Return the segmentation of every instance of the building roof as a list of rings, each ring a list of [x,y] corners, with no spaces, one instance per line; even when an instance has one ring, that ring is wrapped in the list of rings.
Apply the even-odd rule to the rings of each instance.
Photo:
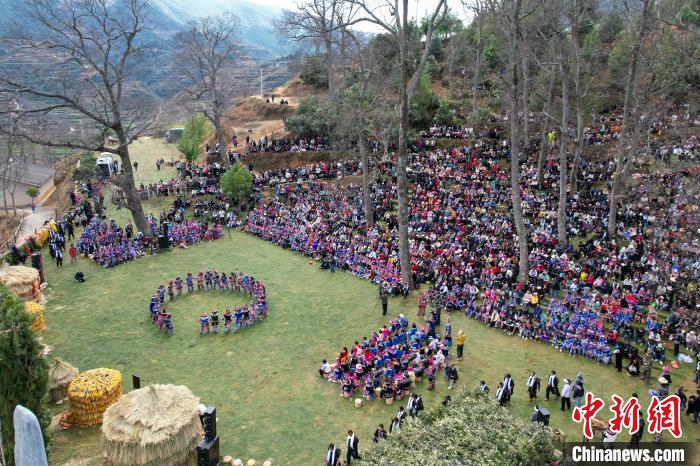
[[[46,181],[50,179],[55,175],[56,171],[52,168],[32,163],[28,163],[25,167],[17,169],[12,165],[8,166],[7,170],[0,171],[0,178],[38,187],[42,186]]]

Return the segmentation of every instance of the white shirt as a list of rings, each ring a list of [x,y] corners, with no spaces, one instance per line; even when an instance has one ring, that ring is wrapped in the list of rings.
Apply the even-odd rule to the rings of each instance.
[[[572,387],[570,383],[565,383],[562,388],[561,395],[562,397],[566,398],[570,398],[572,393]]]

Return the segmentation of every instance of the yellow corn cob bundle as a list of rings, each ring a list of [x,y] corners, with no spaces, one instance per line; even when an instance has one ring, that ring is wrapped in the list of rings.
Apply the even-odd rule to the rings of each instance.
[[[122,378],[120,372],[106,368],[99,368],[80,373],[68,384],[68,396],[70,403],[73,424],[84,427],[91,427],[102,423],[103,415],[107,408],[121,398],[122,392]]]
[[[34,235],[35,241],[39,247],[43,247],[44,244],[48,241],[49,237],[49,228],[46,226],[38,230]]]
[[[44,310],[44,306],[38,303],[31,301],[25,301],[25,309],[34,319],[31,326],[34,331],[43,334],[45,330]]]

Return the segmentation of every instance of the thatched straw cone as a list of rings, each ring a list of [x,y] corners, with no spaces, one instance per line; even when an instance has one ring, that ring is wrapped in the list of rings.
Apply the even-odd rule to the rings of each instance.
[[[107,408],[119,400],[122,394],[122,378],[120,372],[112,369],[98,368],[78,374],[68,385],[68,395],[74,424],[83,427],[91,427],[102,423],[103,415]]]
[[[44,310],[44,306],[38,303],[31,301],[25,301],[25,310],[34,318],[30,328],[43,336],[45,329]]]
[[[67,397],[67,389],[68,385],[79,372],[76,368],[60,359],[61,358],[55,358],[49,369],[50,399],[53,402],[61,401]]]
[[[41,292],[40,287],[39,271],[31,267],[19,266],[5,266],[0,267],[0,283],[4,285],[15,295],[24,300],[30,300],[42,303],[46,301]]]
[[[106,411],[102,428],[103,438],[103,449],[105,464],[111,466],[133,465],[156,466],[164,465],[183,466],[196,465],[196,448],[203,436],[203,432],[198,412],[199,399],[185,386],[165,385],[150,385],[149,387],[132,391]]]

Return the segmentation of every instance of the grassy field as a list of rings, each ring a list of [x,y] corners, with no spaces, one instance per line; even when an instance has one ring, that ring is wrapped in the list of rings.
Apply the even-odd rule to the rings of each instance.
[[[273,459],[277,465],[303,465],[321,463],[328,442],[343,442],[347,428],[357,431],[363,449],[369,445],[372,432],[381,421],[387,425],[399,407],[372,401],[359,410],[339,395],[338,386],[319,379],[317,370],[322,358],[334,359],[338,351],[386,323],[376,302],[376,289],[372,284],[345,273],[329,274],[307,259],[238,231],[221,240],[144,258],[110,269],[102,269],[86,259],[58,270],[47,262],[47,329],[45,338],[53,353],[80,368],[110,367],[122,371],[125,391],[130,389],[130,374],[138,374],[144,383],[185,384],[205,403],[216,406],[222,453],[244,458]],[[643,385],[637,380],[584,359],[570,357],[544,345],[511,337],[455,313],[452,330],[464,329],[467,336],[464,360],[457,363],[460,374],[459,386],[475,386],[484,378],[494,391],[506,371],[514,375],[516,386],[511,412],[527,418],[533,409],[523,388],[529,371],[535,369],[543,380],[552,368],[562,377],[573,378],[579,369],[583,370],[587,389],[609,402],[613,392],[626,397],[636,390],[645,409],[648,403],[647,390],[657,384]],[[174,316],[175,332],[173,338],[159,333],[149,321],[148,302],[158,285],[169,279],[208,268],[249,273],[267,284],[270,309],[268,319],[235,335],[197,336],[197,317],[200,312],[245,302],[243,296],[204,293],[180,298],[170,306]],[[96,458],[100,457],[100,429],[72,429],[56,433],[50,450],[50,464],[60,464],[73,458]],[[539,400],[552,411],[552,425],[562,427],[570,439],[580,439],[580,427],[558,410],[558,400],[543,402],[543,392]],[[138,176],[154,176],[145,168],[150,157],[156,157],[163,149],[158,143],[145,141],[134,148],[140,164]],[[449,391],[442,377],[434,392],[428,392],[424,381],[417,386],[428,408],[437,404]],[[390,315],[402,313],[415,320],[415,299],[398,299],[390,300]],[[674,384],[694,388],[690,366],[674,372]],[[697,440],[698,428],[683,417],[684,439]],[[84,271],[88,282],[79,285],[71,279],[76,270]],[[658,365],[654,367],[654,378],[660,374]],[[607,407],[601,417],[610,417]]]

